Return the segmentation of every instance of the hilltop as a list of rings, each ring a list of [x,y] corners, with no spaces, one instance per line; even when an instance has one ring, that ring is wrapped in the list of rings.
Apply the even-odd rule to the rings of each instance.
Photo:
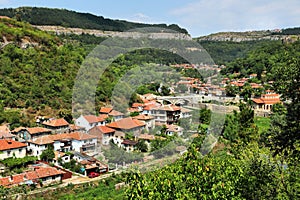
[[[11,8],[0,9],[0,15],[18,19],[19,20],[26,21],[34,25],[43,25],[60,26],[68,28],[72,28],[93,29],[105,31],[116,31],[121,32],[126,31],[131,29],[149,27],[158,27],[166,29],[170,29],[181,33],[188,34],[187,30],[184,29],[175,24],[168,25],[166,24],[147,24],[130,22],[122,20],[114,20],[95,15],[88,13],[82,13],[68,10],[64,9],[40,8],[36,7],[20,7],[15,9]]]
[[[196,41],[221,41],[242,42],[247,41],[268,40],[287,40],[287,41],[291,40],[295,40],[299,39],[300,29],[300,28],[290,28],[286,29],[267,30],[255,31],[235,32],[222,32],[210,34],[206,36],[202,36],[194,39],[198,40]]]

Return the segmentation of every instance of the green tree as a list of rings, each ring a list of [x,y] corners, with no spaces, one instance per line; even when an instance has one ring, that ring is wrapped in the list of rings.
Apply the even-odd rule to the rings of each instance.
[[[40,159],[48,162],[49,161],[53,160],[54,156],[55,158],[54,149],[52,145],[48,145],[47,149],[43,151],[41,155],[40,154]]]

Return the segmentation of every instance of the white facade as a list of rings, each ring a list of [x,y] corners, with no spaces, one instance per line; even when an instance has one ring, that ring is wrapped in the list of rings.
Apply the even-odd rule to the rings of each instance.
[[[2,150],[2,152],[0,154],[0,160],[1,160],[12,157],[20,158],[24,158],[26,155],[26,147],[22,147],[22,148],[11,149],[7,150]]]
[[[32,152],[33,153],[30,155],[35,156],[39,157],[46,148],[47,150],[47,146],[46,144],[42,145],[31,143],[29,142],[27,143],[28,147],[27,145],[27,150]]]
[[[89,123],[86,118],[82,115],[80,117],[75,120],[75,125],[78,126],[84,127],[86,131],[87,131],[96,126],[103,125],[105,125],[105,121],[97,122],[93,123]]]

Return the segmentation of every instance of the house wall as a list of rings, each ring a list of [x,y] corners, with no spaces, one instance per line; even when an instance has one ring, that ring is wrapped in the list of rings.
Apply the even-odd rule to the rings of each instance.
[[[26,155],[26,147],[22,147],[24,148],[19,148],[15,149],[5,150],[0,153],[0,160],[2,160],[8,158],[16,156],[14,157],[19,158],[24,158]]]
[[[55,175],[57,176],[53,176],[42,178],[41,178],[43,186],[44,186],[54,183],[59,183],[62,179],[62,175]]]
[[[47,145],[40,145],[32,143],[28,143],[27,149],[32,151],[32,156],[37,156],[38,158],[47,147],[45,146]]]
[[[84,127],[86,131],[90,130],[93,126],[91,126],[85,118],[81,115],[80,117],[75,120],[75,125],[79,126]]]

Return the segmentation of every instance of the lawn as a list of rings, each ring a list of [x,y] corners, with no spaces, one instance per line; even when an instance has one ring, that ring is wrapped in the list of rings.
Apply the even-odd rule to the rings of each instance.
[[[255,116],[254,121],[257,126],[259,130],[259,133],[261,133],[268,130],[270,126],[270,118],[266,117],[256,117]]]

